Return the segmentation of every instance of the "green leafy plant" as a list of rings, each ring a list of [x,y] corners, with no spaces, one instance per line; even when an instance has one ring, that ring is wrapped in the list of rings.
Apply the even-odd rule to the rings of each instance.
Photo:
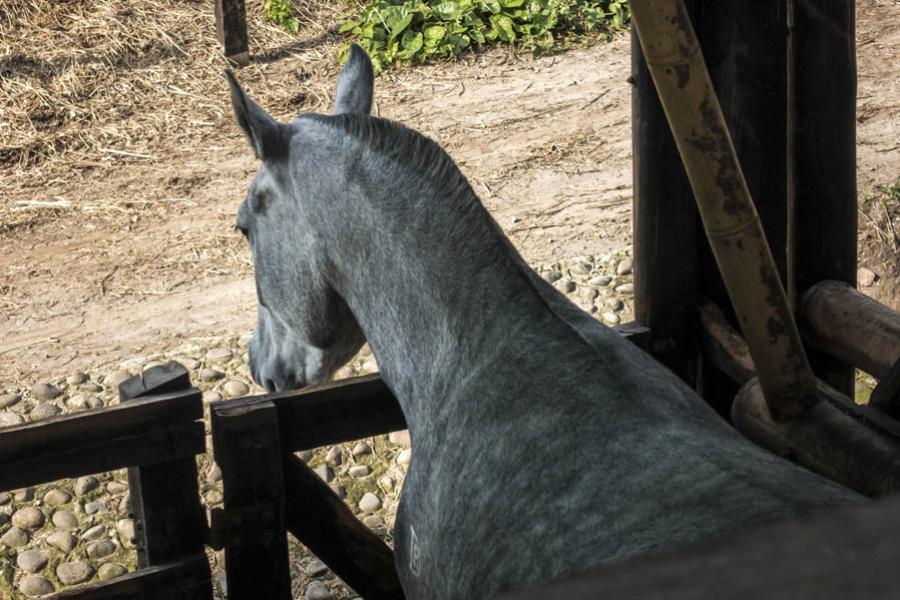
[[[293,33],[299,32],[299,23],[294,15],[294,12],[289,0],[265,0],[263,7],[264,12],[267,18],[274,23]]]
[[[367,51],[377,71],[394,62],[406,63],[423,61],[430,58],[451,58],[472,47],[505,44],[514,44],[532,51],[546,50],[571,37],[596,32],[603,36],[608,31],[624,27],[631,18],[627,2],[618,0],[373,0],[363,8],[362,16],[341,25],[340,32],[347,33]]]

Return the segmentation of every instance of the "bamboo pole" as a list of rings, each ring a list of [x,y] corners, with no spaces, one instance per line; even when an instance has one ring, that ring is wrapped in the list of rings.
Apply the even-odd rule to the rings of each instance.
[[[734,306],[740,327],[749,345],[769,410],[777,421],[787,421],[818,401],[817,385],[805,353],[754,204],[751,198],[690,20],[682,0],[631,0],[633,22],[691,185],[712,250]]]

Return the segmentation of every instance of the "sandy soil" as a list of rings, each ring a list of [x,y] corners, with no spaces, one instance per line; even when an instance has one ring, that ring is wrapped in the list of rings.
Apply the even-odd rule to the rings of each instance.
[[[80,153],[67,164],[64,156],[55,166],[0,164],[0,274],[0,389],[173,349],[182,344],[248,331],[253,325],[255,306],[251,266],[240,236],[230,230],[234,214],[256,165],[237,128],[231,123],[223,80],[208,89],[209,115],[198,127],[178,130],[177,141],[156,140],[131,156],[99,148],[91,159]],[[440,142],[459,163],[483,200],[527,260],[536,265],[582,254],[604,254],[630,245],[631,175],[629,44],[624,35],[608,43],[541,58],[519,57],[505,51],[487,52],[456,64],[431,66],[390,73],[376,81],[376,112],[415,127]],[[876,185],[895,182],[900,172],[900,4],[893,0],[870,0],[859,13],[859,188],[861,196]],[[292,53],[241,73],[252,85],[266,78],[293,83],[278,103],[261,102],[282,118],[301,108],[325,108],[329,99],[313,92],[333,81],[334,69],[311,75],[299,53]],[[886,273],[884,251],[863,251],[864,263],[878,274]],[[881,277],[871,292],[896,305],[890,277]]]

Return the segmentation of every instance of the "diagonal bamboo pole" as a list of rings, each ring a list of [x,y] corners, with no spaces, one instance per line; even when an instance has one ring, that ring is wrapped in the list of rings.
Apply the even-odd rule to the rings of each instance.
[[[747,341],[770,412],[777,421],[788,421],[818,401],[817,386],[803,347],[757,213],[739,163],[689,17],[682,0],[631,0],[632,20],[694,193],[708,239],[735,309],[740,327]]]

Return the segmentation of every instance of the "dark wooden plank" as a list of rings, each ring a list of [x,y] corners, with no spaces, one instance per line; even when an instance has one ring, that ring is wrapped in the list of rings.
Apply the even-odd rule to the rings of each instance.
[[[291,586],[284,512],[284,490],[281,444],[279,438],[279,416],[273,403],[264,397],[237,405],[217,403],[211,407],[214,457],[222,472],[226,524],[233,527],[248,526],[254,530],[242,537],[229,536],[225,550],[225,561],[228,595],[230,600],[291,600]]]
[[[112,470],[132,465],[147,465],[196,455],[205,451],[201,394],[196,388],[145,399],[128,404],[95,409],[21,425],[0,430],[0,490],[8,490],[69,477],[73,477]]]
[[[215,19],[217,38],[223,49],[224,56],[237,65],[242,66],[249,64],[249,48],[247,30],[245,0],[215,0]]]
[[[505,596],[505,600],[645,600],[664,598],[674,600],[844,600],[851,598],[895,598],[900,587],[900,569],[895,568],[900,530],[900,497],[886,500],[774,525],[735,537],[701,544],[652,556],[638,558],[615,565],[596,569],[540,588]]]
[[[211,585],[209,565],[204,554],[200,554],[186,559],[163,565],[148,567],[108,581],[78,588],[69,589],[51,596],[53,600],[209,600]]]
[[[886,376],[896,361],[900,359],[900,312],[895,311],[858,291],[845,282],[828,280],[820,282],[810,288],[803,297],[800,308],[799,323],[802,335],[809,343],[846,363],[857,367],[880,379]]]
[[[649,328],[634,321],[619,324],[613,327],[614,330],[628,340],[646,352],[651,353],[652,338],[652,334]]]
[[[346,504],[302,461],[292,455],[286,455],[284,462],[285,487],[287,496],[287,522],[289,530],[306,546],[324,562],[348,585],[367,600],[394,600],[404,598],[395,566],[393,552],[387,545],[356,518]]]
[[[200,501],[196,457],[192,454],[163,463],[130,467],[128,473],[130,492],[130,512],[135,521],[135,533],[139,567],[167,564],[186,556],[203,556],[206,524],[204,508]],[[122,383],[119,390],[122,406],[126,407],[142,402],[136,397],[167,390],[190,387],[188,371],[179,363],[172,362],[152,368]],[[205,435],[203,422],[198,421],[199,444],[198,453],[205,453]],[[202,399],[195,398],[197,417],[203,419]],[[211,584],[206,597],[211,597]],[[161,440],[160,445],[166,444],[168,440]],[[182,413],[182,419],[189,418]]]
[[[633,238],[635,301],[635,319],[638,324],[648,327],[652,332],[648,352],[690,384],[694,383],[697,372],[697,332],[698,244],[703,232],[699,225],[699,216],[691,189],[636,35],[632,30],[632,83],[633,205]],[[693,0],[686,3],[691,8]]]
[[[855,286],[857,269],[856,101],[855,0],[792,0],[787,3],[792,9],[789,64],[793,89],[789,104],[790,155],[796,255],[794,273],[798,297],[817,283],[826,279],[839,280]],[[837,390],[852,396],[855,382],[852,365],[813,349],[808,354],[815,373]]]

